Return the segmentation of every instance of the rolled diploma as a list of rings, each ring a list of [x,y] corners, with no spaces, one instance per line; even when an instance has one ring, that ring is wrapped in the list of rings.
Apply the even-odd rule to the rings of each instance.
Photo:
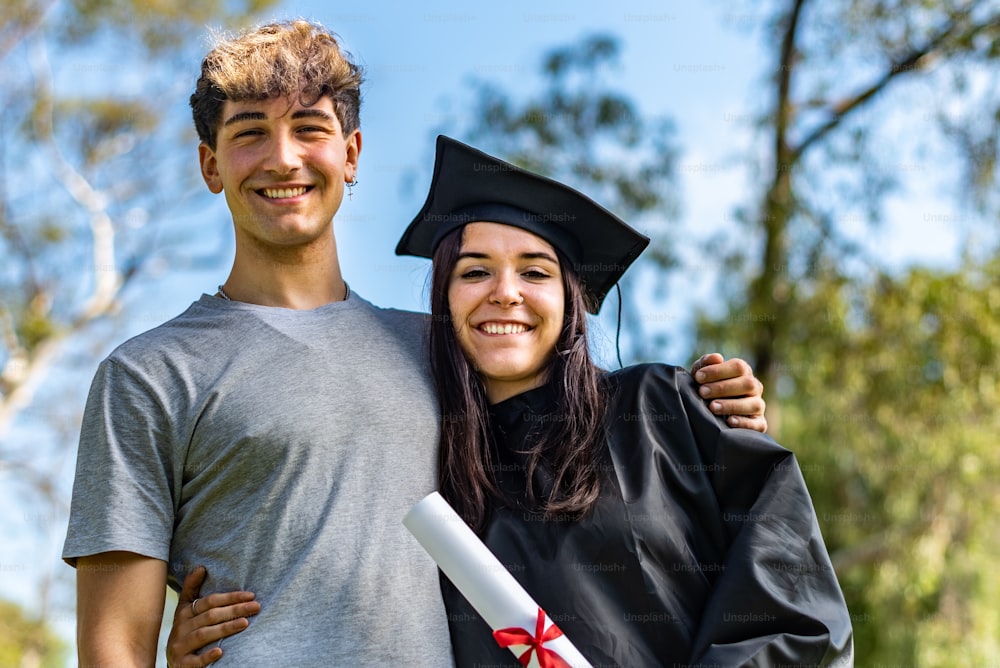
[[[525,629],[530,635],[534,635],[539,606],[471,529],[438,492],[433,492],[415,505],[403,519],[403,523],[449,578],[494,631],[510,627]],[[545,647],[555,652],[574,668],[592,668],[591,664],[585,659],[564,634],[545,643]],[[514,645],[509,648],[517,657],[527,649],[527,645]],[[546,630],[553,623],[546,614]],[[530,665],[537,666],[537,657],[533,655]]]

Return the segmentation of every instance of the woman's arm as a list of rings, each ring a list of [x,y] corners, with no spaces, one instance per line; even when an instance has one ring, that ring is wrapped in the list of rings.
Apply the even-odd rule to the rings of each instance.
[[[196,652],[209,644],[240,632],[250,626],[247,618],[260,612],[260,603],[254,600],[253,592],[241,591],[216,593],[200,598],[199,592],[207,574],[205,567],[199,566],[188,575],[183,583],[166,647],[167,660],[169,668],[201,668],[217,661],[224,655],[221,647],[215,647],[201,654]]]

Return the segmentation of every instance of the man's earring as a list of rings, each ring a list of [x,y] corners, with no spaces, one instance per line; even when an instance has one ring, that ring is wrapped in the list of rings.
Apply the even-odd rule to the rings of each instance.
[[[358,181],[355,177],[353,180],[347,183],[349,199],[353,199],[353,187],[358,184]]]

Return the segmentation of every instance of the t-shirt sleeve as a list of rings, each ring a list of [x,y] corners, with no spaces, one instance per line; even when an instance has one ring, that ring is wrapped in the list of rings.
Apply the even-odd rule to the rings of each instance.
[[[174,514],[174,451],[165,402],[148,385],[110,358],[101,363],[91,386],[82,424],[67,536],[62,556],[66,562],[75,567],[77,558],[109,551],[127,551],[168,561]]]

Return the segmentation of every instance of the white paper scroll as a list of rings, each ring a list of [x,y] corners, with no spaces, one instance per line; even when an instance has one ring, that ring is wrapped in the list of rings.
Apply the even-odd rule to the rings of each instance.
[[[537,628],[540,608],[489,549],[484,545],[464,521],[438,493],[434,492],[417,503],[404,518],[403,523],[435,561],[444,573],[449,578],[494,631],[512,628],[523,629],[531,636],[540,640],[541,634]],[[553,652],[572,668],[592,668],[590,664],[563,634],[540,643],[543,649]],[[539,651],[532,651],[529,666],[560,665],[544,659],[545,651],[539,664]],[[511,652],[520,657],[533,648],[530,644],[510,645]],[[543,625],[547,631],[552,623],[546,614]]]

